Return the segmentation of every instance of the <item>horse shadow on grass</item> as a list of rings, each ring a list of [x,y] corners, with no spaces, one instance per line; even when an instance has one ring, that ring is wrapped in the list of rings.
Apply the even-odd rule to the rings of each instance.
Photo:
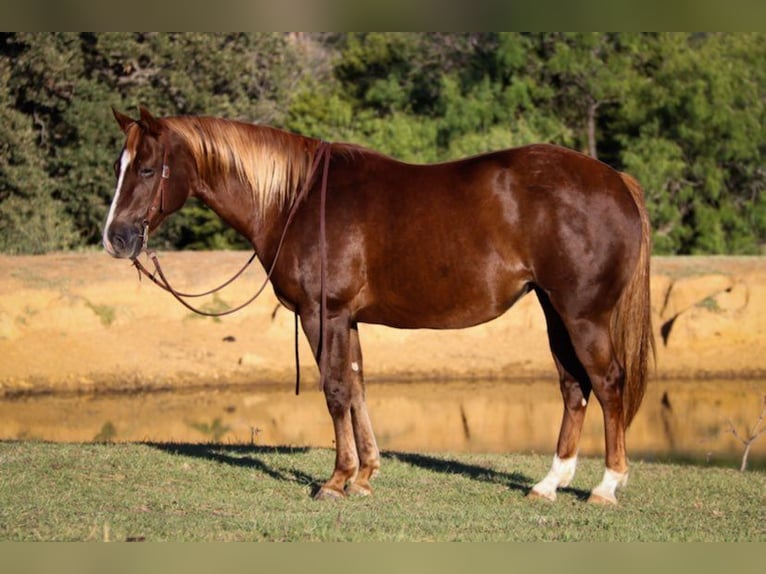
[[[321,484],[318,478],[310,475],[294,468],[278,467],[264,461],[260,455],[268,455],[281,454],[288,455],[308,452],[310,448],[300,447],[271,447],[252,445],[200,444],[186,443],[150,443],[143,443],[148,446],[170,454],[202,459],[238,467],[253,469],[279,481],[298,483],[311,486],[313,496]]]
[[[310,487],[312,497],[316,494],[324,481],[323,477],[317,477],[292,467],[284,466],[276,466],[264,460],[263,455],[289,455],[311,451],[310,447],[290,447],[278,446],[272,447],[253,445],[198,444],[180,443],[143,443],[149,446],[170,454],[192,457],[255,470],[276,480],[297,483]],[[521,472],[503,472],[487,467],[444,458],[409,452],[382,451],[381,458],[410,465],[431,472],[452,475],[462,475],[474,480],[505,486],[510,490],[527,494],[531,489],[535,481]],[[587,499],[589,491],[568,487],[559,489],[563,492],[568,492],[583,500]]]
[[[462,475],[474,480],[507,486],[511,490],[526,492],[530,490],[533,483],[530,478],[520,472],[500,472],[488,467],[465,463],[452,459],[438,458],[431,456],[408,452],[385,451],[381,453],[383,458],[390,459],[429,471],[451,475]]]
[[[464,475],[471,479],[505,486],[510,490],[519,492],[525,495],[530,492],[536,481],[520,472],[501,472],[488,467],[465,463],[460,461],[412,453],[387,451],[382,453],[383,458],[395,460],[434,472],[456,475]],[[568,492],[582,500],[588,499],[589,491],[569,487],[558,489],[562,492]]]

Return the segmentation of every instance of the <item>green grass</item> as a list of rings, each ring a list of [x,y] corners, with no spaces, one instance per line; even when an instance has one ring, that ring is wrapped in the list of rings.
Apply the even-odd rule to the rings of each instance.
[[[309,497],[331,470],[335,454],[329,449],[275,448],[252,446],[136,444],[57,444],[38,442],[0,442],[0,540],[124,540],[410,541],[766,541],[766,473],[633,461],[629,486],[619,492],[620,506],[608,509],[584,503],[588,489],[597,483],[603,471],[601,459],[582,459],[573,486],[560,492],[556,503],[530,500],[524,497],[531,484],[547,472],[550,455],[443,455],[384,453],[382,473],[375,481],[375,496],[319,503]]]

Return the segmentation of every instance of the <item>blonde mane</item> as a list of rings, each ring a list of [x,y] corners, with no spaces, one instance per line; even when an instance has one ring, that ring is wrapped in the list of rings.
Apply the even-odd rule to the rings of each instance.
[[[226,174],[234,171],[243,183],[249,186],[261,214],[265,213],[270,206],[283,206],[296,196],[310,169],[314,151],[318,143],[314,140],[268,127],[209,117],[183,116],[164,118],[166,125],[186,142],[193,157],[200,177],[212,186]]]

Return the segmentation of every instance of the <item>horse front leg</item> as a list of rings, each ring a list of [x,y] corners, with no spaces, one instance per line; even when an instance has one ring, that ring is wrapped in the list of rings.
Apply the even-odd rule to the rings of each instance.
[[[353,432],[360,465],[355,479],[348,485],[347,490],[348,494],[367,495],[372,493],[370,481],[377,473],[380,467],[380,455],[366,406],[362,356],[361,348],[357,326],[353,324],[350,333],[350,352],[352,379],[351,411]]]
[[[327,318],[327,340],[323,344],[321,352],[328,353],[327,371],[324,375],[324,392],[327,406],[333,422],[336,454],[335,465],[332,475],[320,488],[315,495],[315,499],[335,499],[345,497],[345,485],[356,477],[359,466],[351,412],[353,372],[350,357],[350,323],[346,316]],[[321,364],[319,352],[320,329],[318,312],[300,316],[304,330],[312,346],[317,362]]]

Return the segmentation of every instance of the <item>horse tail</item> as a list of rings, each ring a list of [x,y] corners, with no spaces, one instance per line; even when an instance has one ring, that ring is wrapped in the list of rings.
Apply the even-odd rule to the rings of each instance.
[[[627,173],[620,173],[622,179],[628,189],[640,215],[641,225],[641,238],[637,265],[612,314],[610,327],[612,342],[618,362],[623,366],[624,372],[623,403],[623,415],[626,428],[631,423],[641,404],[645,391],[647,382],[649,355],[656,359],[654,338],[651,323],[650,281],[651,229],[644,198],[644,193],[638,181]]]

